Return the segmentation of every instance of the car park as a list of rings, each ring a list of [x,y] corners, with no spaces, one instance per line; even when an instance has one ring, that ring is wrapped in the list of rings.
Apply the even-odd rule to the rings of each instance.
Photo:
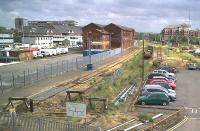
[[[144,105],[148,104],[149,105],[161,105],[165,106],[169,104],[170,100],[169,96],[164,93],[160,92],[155,92],[153,93],[152,93],[148,95],[144,95],[139,97],[138,99],[138,103]]]
[[[176,99],[176,92],[170,89],[169,90],[159,85],[145,85],[142,92],[142,95],[149,95],[151,93],[157,92],[161,92],[166,93],[169,97],[171,101],[175,101]]]

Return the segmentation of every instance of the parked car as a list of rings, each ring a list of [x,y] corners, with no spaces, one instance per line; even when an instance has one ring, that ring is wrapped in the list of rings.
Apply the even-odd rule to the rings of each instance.
[[[43,53],[42,55],[41,51],[37,51],[37,58],[43,58]]]
[[[165,93],[169,96],[170,100],[171,101],[175,101],[176,99],[176,92],[170,89],[169,90],[159,85],[153,85],[155,84],[151,85],[145,85],[143,91],[142,90],[142,95],[149,95],[151,93],[157,92],[161,92]]]
[[[166,81],[153,81],[149,84],[156,84],[161,86],[167,89],[172,89]]]
[[[148,104],[159,105],[167,106],[165,105],[169,104],[170,100],[169,96],[167,96],[167,94],[160,92],[155,92],[153,93],[152,93],[146,96],[147,95],[141,96],[140,97],[139,96],[138,103],[144,105]]]
[[[52,52],[50,50],[46,49],[41,49],[40,51],[43,56],[52,56]]]
[[[150,79],[152,79],[154,77],[164,77],[168,79],[176,81],[176,78],[169,76],[165,74],[157,73],[152,73],[150,74],[149,74],[147,78]]]
[[[188,70],[197,70],[198,68],[198,67],[197,63],[188,63],[187,66]]]
[[[164,74],[169,77],[176,78],[176,75],[173,73],[171,73],[165,70],[160,69],[158,70],[154,70],[153,73],[157,73]]]
[[[176,84],[174,80],[170,80],[164,77],[154,77],[151,79],[149,79],[145,82],[148,84],[150,84],[154,82],[167,82],[172,89],[175,90],[176,86]]]
[[[178,72],[178,71],[175,67],[167,66],[163,66],[161,67],[160,67],[156,70],[161,70],[159,69],[164,70],[165,70],[169,72],[170,73],[174,73],[174,74]]]

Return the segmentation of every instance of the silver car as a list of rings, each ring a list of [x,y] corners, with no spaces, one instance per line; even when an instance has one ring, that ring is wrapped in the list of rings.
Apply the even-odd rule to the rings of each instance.
[[[187,64],[188,70],[194,70],[198,69],[198,67],[197,63],[189,63]]]

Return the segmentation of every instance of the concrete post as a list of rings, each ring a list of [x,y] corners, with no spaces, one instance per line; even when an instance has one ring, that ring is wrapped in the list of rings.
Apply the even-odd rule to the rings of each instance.
[[[12,71],[12,78],[13,88],[15,88],[15,82],[14,73]]]
[[[3,91],[2,80],[2,76],[0,74],[0,81],[1,91],[3,95]]]
[[[38,72],[39,74],[38,70],[38,66],[36,70],[37,70],[37,80],[39,80],[39,76]]]

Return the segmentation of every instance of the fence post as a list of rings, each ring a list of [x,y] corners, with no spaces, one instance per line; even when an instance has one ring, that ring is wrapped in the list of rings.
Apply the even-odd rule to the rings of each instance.
[[[44,66],[44,73],[43,71],[44,74],[44,78],[45,76],[45,63]]]
[[[26,81],[25,83],[26,79],[25,74],[25,69],[24,72],[24,87],[25,85]]]
[[[78,59],[76,57],[76,67],[78,71]]]
[[[52,75],[53,71],[52,73],[53,67],[52,63],[51,65],[51,79],[53,77]]]
[[[42,131],[41,128],[41,121],[39,117],[38,119],[38,131]]]
[[[57,75],[59,75],[59,70],[58,65],[59,65],[57,61]]]
[[[1,91],[3,95],[3,90],[2,81],[2,77],[0,73],[0,81]]]
[[[14,119],[14,115],[11,115],[12,121],[12,131],[16,130],[15,129],[15,124]]]
[[[69,63],[67,59],[67,73],[69,70],[69,64],[68,66]]]
[[[28,68],[28,74],[29,86],[31,82],[30,79],[30,73]]]
[[[71,63],[72,67],[71,65],[72,69],[71,68],[72,72],[74,69],[74,65],[73,67],[74,63],[73,60],[71,61],[72,65]]]
[[[12,78],[13,88],[15,88],[15,82],[14,73],[12,71]]]
[[[62,70],[61,73],[64,73],[63,68],[63,59],[62,61],[62,67],[61,65]]]
[[[37,80],[39,80],[38,71],[38,66],[36,70],[37,70]]]

